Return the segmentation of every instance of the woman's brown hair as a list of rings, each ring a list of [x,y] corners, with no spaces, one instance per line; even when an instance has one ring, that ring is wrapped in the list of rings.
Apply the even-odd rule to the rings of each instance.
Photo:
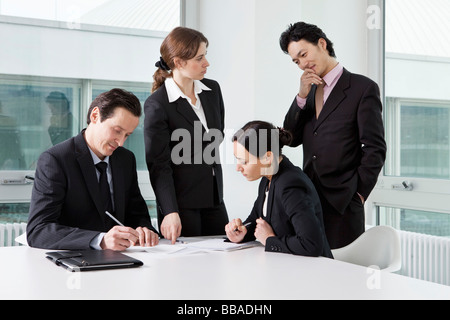
[[[200,32],[196,30],[184,27],[177,27],[169,33],[162,43],[160,49],[161,59],[156,63],[157,69],[153,76],[153,80],[152,93],[158,89],[164,82],[166,78],[173,77],[171,72],[175,67],[174,59],[177,57],[183,60],[188,60],[194,58],[197,53],[201,43],[205,42],[207,47],[209,45],[207,38]]]

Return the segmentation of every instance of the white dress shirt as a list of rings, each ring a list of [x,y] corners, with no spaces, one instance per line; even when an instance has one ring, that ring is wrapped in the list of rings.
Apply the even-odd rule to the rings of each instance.
[[[180,97],[186,99],[189,103],[198,117],[202,124],[208,133],[209,130],[203,108],[200,100],[199,95],[203,90],[209,91],[212,90],[198,80],[194,80],[194,92],[196,99],[195,106],[189,97],[185,95],[172,78],[167,78],[165,81],[166,91],[167,89],[168,98],[171,103],[175,101]]]
[[[263,208],[262,213],[263,211],[263,216],[266,217],[267,215],[267,205],[269,193],[269,188],[266,188],[265,195],[265,199],[263,204]]]

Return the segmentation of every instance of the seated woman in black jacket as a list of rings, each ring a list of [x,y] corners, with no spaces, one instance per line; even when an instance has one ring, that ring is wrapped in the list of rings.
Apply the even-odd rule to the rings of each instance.
[[[291,163],[288,158],[281,154],[281,148],[285,145],[289,145],[291,138],[291,134],[283,129],[275,128],[272,124],[261,121],[253,121],[248,123],[233,136],[234,146],[234,154],[237,160],[237,171],[241,172],[247,180],[252,181],[262,178],[259,187],[258,197],[248,218],[242,223],[241,219],[234,219],[224,227],[229,240],[233,242],[243,242],[257,239],[264,245],[266,251],[289,253],[307,256],[323,256],[332,258],[332,254],[325,235],[320,201],[317,193],[312,183],[302,170]]]

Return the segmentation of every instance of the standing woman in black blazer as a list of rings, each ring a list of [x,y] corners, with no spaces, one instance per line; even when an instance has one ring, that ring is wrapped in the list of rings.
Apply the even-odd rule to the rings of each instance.
[[[153,77],[154,79],[152,94],[146,101],[144,106],[145,116],[145,138],[146,160],[152,186],[156,196],[158,211],[158,221],[162,235],[174,243],[179,236],[191,236],[224,234],[224,227],[228,222],[228,216],[223,200],[223,181],[218,148],[223,139],[224,121],[224,105],[219,84],[215,81],[204,78],[209,64],[206,58],[208,41],[203,34],[195,30],[183,27],[177,27],[169,33],[160,47],[161,59],[154,65],[158,68]]]
[[[289,145],[293,137],[287,130],[275,128],[272,124],[261,121],[253,121],[248,123],[233,136],[234,146],[234,153],[237,160],[237,170],[242,173],[247,180],[254,181],[261,178],[258,195],[253,208],[247,219],[242,223],[241,219],[233,219],[225,228],[228,239],[233,242],[243,242],[257,239],[264,245],[266,251],[288,253],[306,256],[323,256],[332,258],[332,254],[325,235],[323,222],[322,211],[319,197],[310,179],[304,174],[302,170],[291,163],[288,158],[281,154],[281,148],[285,145]]]

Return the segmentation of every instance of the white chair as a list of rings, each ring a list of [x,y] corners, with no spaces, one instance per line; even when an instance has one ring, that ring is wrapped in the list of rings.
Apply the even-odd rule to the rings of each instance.
[[[400,270],[401,266],[401,256],[400,239],[398,233],[394,228],[387,226],[376,226],[367,230],[360,236],[350,244],[344,247],[332,250],[332,253],[335,259],[367,267],[372,266],[378,266],[380,270],[383,270],[389,272],[394,272]]]

